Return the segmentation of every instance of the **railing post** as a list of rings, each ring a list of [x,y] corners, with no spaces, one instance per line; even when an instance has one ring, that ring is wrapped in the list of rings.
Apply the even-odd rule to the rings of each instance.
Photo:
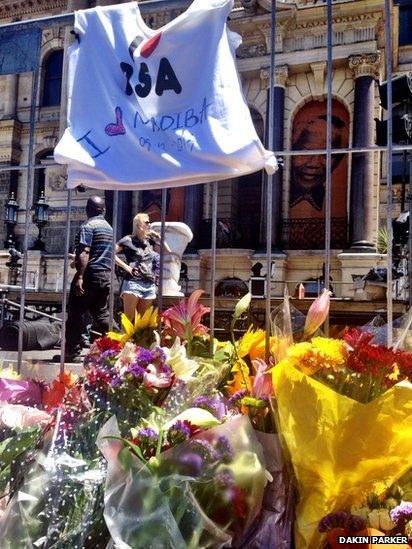
[[[391,8],[392,2],[389,0],[385,0],[385,46],[386,67],[388,116],[387,121],[387,223],[388,242],[387,257],[387,345],[391,348],[393,341],[393,280],[392,271],[393,255],[392,248],[393,234],[392,221],[393,199],[392,170],[392,147],[393,143],[392,120],[392,35]]]
[[[265,358],[268,363],[269,358],[270,342],[270,332],[271,328],[270,321],[271,297],[271,265],[272,243],[272,213],[273,191],[273,183],[274,179],[273,175],[268,175],[267,180],[267,194],[266,235],[267,271],[266,280],[267,278],[265,303]],[[269,150],[273,150],[274,140],[273,130],[274,126],[274,106],[275,96],[274,92],[275,78],[275,60],[276,38],[276,0],[272,0],[271,9],[271,23],[270,76],[269,104],[268,127],[269,134],[268,141],[268,146]]]

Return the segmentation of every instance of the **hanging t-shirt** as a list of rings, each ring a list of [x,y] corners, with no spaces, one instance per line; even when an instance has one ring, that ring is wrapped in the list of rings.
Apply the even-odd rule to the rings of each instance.
[[[73,188],[80,184],[103,189],[149,189],[209,182],[236,177],[266,168],[271,174],[277,169],[274,154],[265,150],[256,133],[242,90],[235,63],[235,49],[240,45],[240,36],[227,29],[226,20],[233,6],[233,0],[195,0],[185,12],[158,30],[152,30],[143,22],[137,2],[80,11],[76,12],[74,29],[78,39],[69,49],[68,96],[68,127],[55,150],[55,161],[68,165],[68,187]]]

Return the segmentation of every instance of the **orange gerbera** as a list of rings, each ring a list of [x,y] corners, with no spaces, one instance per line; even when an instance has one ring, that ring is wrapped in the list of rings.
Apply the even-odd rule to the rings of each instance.
[[[78,377],[69,370],[63,372],[59,374],[58,379],[53,381],[51,385],[47,388],[43,394],[43,404],[45,409],[49,410],[57,407],[61,405],[66,394],[70,389],[74,387],[77,381]]]

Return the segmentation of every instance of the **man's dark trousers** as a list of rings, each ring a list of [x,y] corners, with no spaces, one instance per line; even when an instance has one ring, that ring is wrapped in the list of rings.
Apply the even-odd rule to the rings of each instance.
[[[89,311],[93,320],[93,328],[97,331],[103,334],[109,330],[109,318],[108,303],[109,299],[111,275],[110,271],[99,271],[95,272],[86,270],[83,277],[83,287],[84,293],[80,296],[76,295],[75,277],[71,285],[69,297],[68,314],[66,325],[66,356],[75,356],[79,354],[82,347],[81,343],[82,339],[83,316],[86,311]]]

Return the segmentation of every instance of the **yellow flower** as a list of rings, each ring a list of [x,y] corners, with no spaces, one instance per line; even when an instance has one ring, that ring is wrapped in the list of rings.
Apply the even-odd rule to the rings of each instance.
[[[250,392],[253,386],[253,376],[250,375],[249,369],[246,363],[243,359],[239,358],[234,365],[231,370],[234,375],[232,380],[228,382],[227,386],[227,390],[230,395],[234,394],[240,390],[245,389]]]
[[[113,340],[119,341],[123,344],[130,340],[133,336],[138,335],[145,330],[148,329],[152,330],[156,328],[158,323],[158,310],[152,306],[145,311],[142,317],[136,310],[134,323],[130,322],[126,315],[122,313],[121,318],[121,325],[124,333],[114,332],[110,332],[106,335]]]
[[[237,350],[239,358],[245,358],[248,354],[251,360],[255,360],[259,358],[264,358],[265,354],[265,346],[266,344],[265,331],[259,328],[254,331],[251,326],[244,335],[237,341]],[[274,341],[276,341],[274,337],[270,337],[269,344],[271,355],[276,346]]]
[[[393,369],[392,373],[388,375],[388,379],[390,380],[397,381],[399,377],[400,373],[399,367],[398,366],[396,362],[393,367]]]
[[[331,369],[336,372],[344,367],[346,362],[347,354],[346,344],[342,340],[338,340],[327,338],[317,337],[308,342],[304,342],[292,345],[287,352],[285,362],[290,365],[294,366],[308,375],[312,375],[321,369]]]
[[[8,367],[4,368],[2,363],[0,363],[0,378],[10,379],[14,379],[17,380],[21,379],[21,375],[18,374],[13,368],[13,364],[9,363]]]
[[[347,358],[347,348],[345,342],[341,340],[321,337],[316,337],[312,339],[312,344],[317,353],[323,361],[322,368],[333,369],[335,372],[341,369],[345,366]]]

